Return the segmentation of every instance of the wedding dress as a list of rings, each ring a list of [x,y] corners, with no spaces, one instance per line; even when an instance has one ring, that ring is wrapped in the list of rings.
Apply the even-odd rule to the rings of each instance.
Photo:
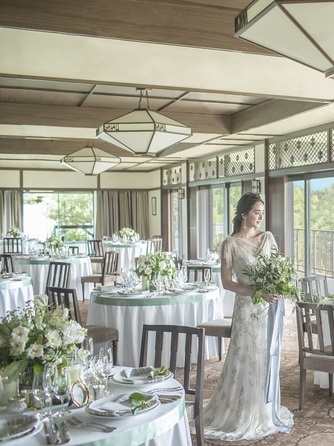
[[[286,407],[280,406],[280,396],[278,374],[279,363],[277,369],[277,386],[276,413],[273,401],[266,403],[267,353],[267,340],[268,308],[276,305],[264,306],[260,304],[254,305],[249,296],[236,295],[235,302],[231,337],[222,372],[216,386],[215,390],[208,403],[204,408],[204,437],[208,439],[217,439],[226,441],[258,439],[279,432],[289,432],[293,422],[293,415]],[[243,238],[227,237],[223,244],[223,254],[237,281],[244,284],[251,284],[251,280],[245,273],[246,268],[255,262],[258,255],[262,254],[269,255],[276,243],[271,232],[264,232],[255,243]]]

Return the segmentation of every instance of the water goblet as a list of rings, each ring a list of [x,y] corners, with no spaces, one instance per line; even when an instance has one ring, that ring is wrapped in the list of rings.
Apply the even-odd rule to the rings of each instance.
[[[49,407],[48,412],[44,414],[50,418],[52,418],[52,400],[55,394],[54,389],[54,380],[55,366],[53,365],[46,365],[44,368],[42,379],[42,383],[43,389],[45,394],[49,400]]]
[[[65,367],[56,367],[55,372],[53,378],[54,393],[57,399],[59,399],[61,403],[61,410],[54,415],[56,417],[62,417],[70,413],[70,411],[66,410],[64,406],[64,402],[65,398],[69,396],[69,391],[70,385],[68,369]]]
[[[82,344],[82,348],[84,349],[86,353],[86,357],[88,361],[94,356],[94,349],[93,338],[91,337],[85,337]]]
[[[206,268],[204,271],[204,277],[205,285],[208,286],[210,281],[210,275],[211,277],[210,269]]]
[[[40,419],[44,419],[45,415],[44,411],[45,401],[45,392],[43,386],[43,372],[35,372],[34,374],[32,386],[32,393],[34,398],[40,405]]]
[[[112,349],[109,347],[102,347],[100,350],[99,356],[98,369],[101,376],[104,382],[105,390],[105,396],[108,396],[108,379],[111,373],[113,366],[113,358]]]

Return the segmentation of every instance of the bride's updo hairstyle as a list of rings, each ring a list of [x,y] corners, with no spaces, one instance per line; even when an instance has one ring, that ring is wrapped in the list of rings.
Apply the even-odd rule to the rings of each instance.
[[[258,202],[264,203],[260,196],[251,192],[247,192],[240,198],[236,206],[236,214],[233,220],[233,230],[232,235],[240,231],[242,224],[243,220],[242,215],[248,214],[248,212],[252,209],[254,205]]]

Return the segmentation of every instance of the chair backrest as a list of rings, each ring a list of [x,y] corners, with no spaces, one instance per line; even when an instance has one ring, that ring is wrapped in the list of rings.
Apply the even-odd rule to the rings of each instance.
[[[79,307],[77,298],[76,289],[63,288],[61,287],[47,286],[46,293],[48,297],[49,305],[50,309],[60,306],[69,310],[69,315],[71,319],[77,321],[81,326],[81,319]]]
[[[14,272],[13,262],[13,258],[12,255],[8,254],[0,254],[0,267],[3,272],[12,273]]]
[[[160,251],[162,251],[163,245],[163,239],[161,238],[154,238],[152,239],[148,239],[147,242],[147,248],[146,253],[148,254]]]
[[[74,255],[79,254],[79,246],[68,246],[68,251],[70,255]]]
[[[104,279],[108,276],[115,276],[117,273],[118,269],[119,251],[113,250],[105,252],[104,257],[103,267],[102,274],[103,282],[104,284]]]
[[[22,254],[23,252],[23,242],[21,237],[4,237],[3,240],[3,250],[4,254]]]
[[[209,268],[210,274],[210,282],[212,279],[212,267],[210,266],[189,265],[188,265],[187,264],[187,268],[188,282],[191,282],[204,281],[204,271]]]
[[[70,276],[70,268],[71,264],[68,262],[62,262],[50,261],[46,283],[46,287],[50,286],[64,288],[68,288]]]
[[[154,367],[159,367],[163,365],[168,368],[175,375],[183,369],[183,386],[186,394],[194,395],[194,416],[196,429],[197,445],[204,445],[203,432],[203,393],[204,367],[205,329],[191,326],[169,325],[152,325],[144,324],[143,327],[141,345],[139,366],[146,366],[152,364],[147,364],[147,355],[149,340],[149,333],[155,334],[155,346]],[[164,343],[166,348],[167,341],[169,344],[169,364],[162,364],[162,354]],[[184,354],[184,365],[177,368],[177,359],[178,347]],[[197,348],[196,365],[192,373],[192,352],[194,349],[194,342]],[[193,388],[192,381],[193,374],[195,374],[195,388]],[[185,344],[181,343],[181,338],[184,338]]]
[[[87,240],[87,242],[88,256],[93,257],[103,257],[104,255],[104,250],[102,240]]]
[[[308,302],[315,302],[324,297],[328,295],[328,291],[327,278],[325,275],[312,275],[314,276],[304,277],[300,278],[301,288],[304,294],[304,300]]]
[[[300,361],[302,361],[305,355],[309,353],[319,355],[334,356],[334,305],[318,305],[317,303],[301,302],[297,302],[296,314],[297,320],[298,340]]]

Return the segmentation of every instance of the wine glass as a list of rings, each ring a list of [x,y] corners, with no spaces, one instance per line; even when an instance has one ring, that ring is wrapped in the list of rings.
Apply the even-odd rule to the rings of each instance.
[[[69,396],[69,389],[70,385],[68,369],[65,367],[55,367],[54,371],[53,380],[54,393],[56,397],[60,400],[61,404],[61,410],[54,415],[57,417],[62,417],[70,413],[69,411],[64,408],[64,402],[65,398]]]
[[[112,370],[113,366],[113,360],[112,349],[109,347],[102,347],[100,350],[98,364],[98,370],[101,376],[104,381],[105,391],[105,396],[109,395],[108,394],[108,379]]]
[[[55,396],[54,387],[54,382],[55,366],[53,365],[46,365],[43,372],[42,379],[42,385],[45,395],[48,397],[49,401],[49,408],[46,414],[44,414],[51,418],[52,416],[52,401],[54,394]]]
[[[42,420],[45,416],[44,412],[45,400],[45,392],[43,386],[43,372],[34,373],[34,374],[32,386],[32,393],[34,397],[34,398],[40,405],[41,410],[40,413],[40,417]]]
[[[94,354],[94,349],[93,338],[91,337],[85,337],[82,344],[82,348],[85,350],[87,359],[88,361],[93,358]]]
[[[210,269],[206,268],[204,271],[204,279],[206,287],[209,285],[211,273],[210,274]]]

